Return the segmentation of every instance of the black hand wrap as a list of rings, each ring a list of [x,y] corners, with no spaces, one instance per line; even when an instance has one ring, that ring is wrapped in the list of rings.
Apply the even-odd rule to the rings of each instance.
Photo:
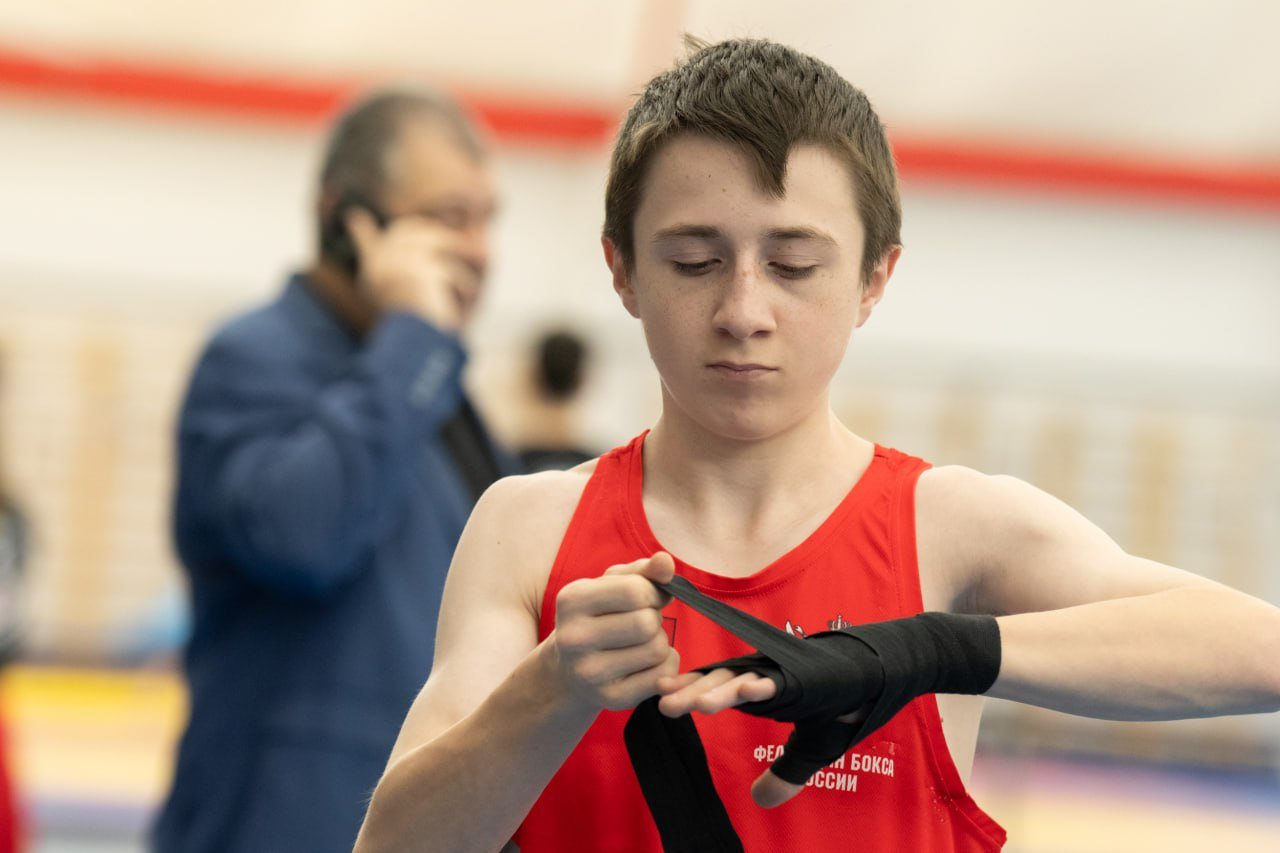
[[[885,723],[914,698],[929,693],[981,694],[988,690],[998,675],[1001,655],[999,629],[993,617],[932,613],[821,633],[804,641],[704,594],[678,576],[661,588],[760,650],[756,653],[697,668],[704,673],[723,667],[735,672],[755,672],[774,680],[778,692],[768,701],[743,704],[739,711],[796,724],[782,755],[771,766],[772,773],[789,782],[802,785],[807,779]],[[662,718],[655,697],[637,707],[625,730],[626,743],[666,851],[742,849],[712,785],[702,749],[690,750],[688,741],[698,737],[690,717]],[[681,774],[688,779],[680,789],[698,791],[692,802],[673,803],[674,781]],[[865,714],[858,723],[840,723],[835,717],[863,709]]]
[[[778,661],[761,652],[699,667],[703,673],[722,667],[738,673],[755,672],[774,681],[778,690],[770,700],[740,705],[738,711],[797,724],[782,756],[771,767],[776,776],[795,784],[803,784],[809,777],[882,726],[915,697],[930,693],[981,694],[988,690],[998,674],[1001,648],[998,626],[992,617],[927,612],[913,617],[851,627],[809,636],[798,660]],[[857,724],[838,723],[836,717],[866,708],[866,716]]]

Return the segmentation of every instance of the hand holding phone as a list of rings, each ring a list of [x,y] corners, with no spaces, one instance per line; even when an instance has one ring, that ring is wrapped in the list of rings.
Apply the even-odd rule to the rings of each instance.
[[[460,237],[456,231],[424,217],[410,215],[386,219],[372,205],[352,203],[341,210],[341,221],[352,245],[356,282],[381,310],[400,310],[416,313],[430,323],[446,331],[459,331],[468,319],[479,294],[482,276],[476,265],[467,262],[459,244]]]

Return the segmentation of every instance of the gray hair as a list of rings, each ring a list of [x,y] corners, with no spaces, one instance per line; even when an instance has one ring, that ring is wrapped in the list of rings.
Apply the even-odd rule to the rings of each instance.
[[[485,144],[479,131],[455,100],[440,92],[428,89],[396,89],[376,91],[351,104],[338,118],[329,136],[319,176],[322,192],[337,194],[353,192],[372,199],[380,198],[393,179],[390,166],[395,144],[406,121],[417,118],[438,120],[463,150],[477,159],[484,159]]]

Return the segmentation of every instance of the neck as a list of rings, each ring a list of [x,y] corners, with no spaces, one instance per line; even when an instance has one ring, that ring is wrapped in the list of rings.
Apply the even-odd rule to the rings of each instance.
[[[646,493],[651,487],[696,512],[698,508],[729,504],[748,516],[766,513],[771,505],[826,491],[842,494],[853,484],[871,457],[873,445],[845,428],[825,404],[801,421],[763,439],[738,440],[712,434],[667,409],[647,437],[644,451]]]
[[[351,275],[324,258],[319,258],[305,271],[313,293],[333,311],[341,321],[358,337],[364,337],[372,328],[378,319],[378,310],[372,301],[365,294]]]
[[[766,439],[735,441],[712,435],[665,413],[645,440],[643,510],[656,537],[679,558],[726,576],[744,577],[770,564],[809,537],[846,497],[872,461],[873,445],[844,428],[824,402],[810,418]]]

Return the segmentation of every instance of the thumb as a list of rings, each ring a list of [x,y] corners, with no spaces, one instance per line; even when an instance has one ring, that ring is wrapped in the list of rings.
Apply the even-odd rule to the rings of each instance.
[[[663,551],[658,551],[650,558],[648,564],[641,570],[641,574],[650,580],[657,583],[669,583],[674,576],[675,572],[674,560],[671,555]]]
[[[754,781],[751,790],[751,797],[757,805],[763,808],[773,808],[786,802],[795,796],[803,790],[803,785],[797,785],[786,781],[777,776],[771,770],[767,770]]]

